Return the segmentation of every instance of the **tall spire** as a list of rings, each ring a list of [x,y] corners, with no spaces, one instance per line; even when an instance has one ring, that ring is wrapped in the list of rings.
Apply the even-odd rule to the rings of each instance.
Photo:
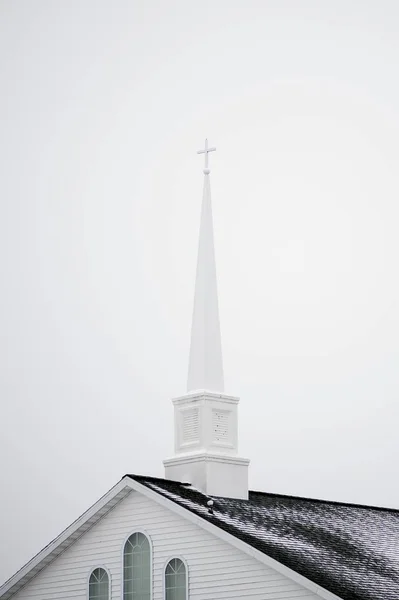
[[[223,392],[223,372],[216,275],[208,159],[208,153],[217,149],[209,147],[206,139],[204,150],[198,151],[205,154],[204,183],[196,279],[189,365],[187,393],[172,400],[174,407],[174,432],[175,452],[173,456],[164,460],[165,477],[174,481],[190,482],[196,488],[208,495],[248,499],[248,470],[249,460],[238,456],[238,397],[227,395]]]
[[[204,181],[196,278],[190,352],[187,389],[188,392],[199,389],[222,393],[224,389],[224,384],[219,316],[215,257],[210,185],[209,176],[208,153],[217,149],[208,147],[208,141],[205,139],[205,148],[197,153],[205,153]]]

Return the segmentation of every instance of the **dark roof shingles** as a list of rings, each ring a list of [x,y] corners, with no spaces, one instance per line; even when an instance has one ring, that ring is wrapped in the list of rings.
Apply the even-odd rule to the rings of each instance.
[[[399,600],[399,510],[345,504],[250,491],[248,500],[214,497],[213,515],[209,513],[206,502],[210,498],[187,484],[156,478],[134,475],[128,476],[166,497],[245,542],[329,591],[346,600]]]

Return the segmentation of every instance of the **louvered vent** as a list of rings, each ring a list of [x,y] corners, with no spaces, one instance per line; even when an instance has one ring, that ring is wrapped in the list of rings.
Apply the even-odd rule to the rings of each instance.
[[[213,410],[212,421],[213,431],[213,435],[214,441],[221,442],[228,442],[229,416],[229,411]]]
[[[183,413],[183,442],[184,444],[198,441],[199,431],[199,413],[197,408],[186,410]]]

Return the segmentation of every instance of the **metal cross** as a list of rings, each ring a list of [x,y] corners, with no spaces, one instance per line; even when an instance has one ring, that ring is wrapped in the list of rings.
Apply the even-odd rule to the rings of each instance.
[[[205,155],[205,160],[204,173],[206,169],[208,171],[209,171],[208,162],[208,153],[213,151],[217,151],[215,147],[209,148],[208,145],[208,141],[206,138],[205,143],[205,148],[201,150],[197,151],[197,154],[201,154],[204,153]]]

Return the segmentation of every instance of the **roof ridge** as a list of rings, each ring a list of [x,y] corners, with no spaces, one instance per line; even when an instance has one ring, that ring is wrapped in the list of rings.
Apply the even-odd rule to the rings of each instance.
[[[249,495],[259,495],[269,497],[284,498],[296,500],[302,500],[308,502],[313,502],[330,505],[336,505],[364,509],[397,513],[399,512],[399,508],[388,507],[364,504],[347,502],[335,500],[331,500],[292,495],[293,494],[285,494],[255,490],[249,490]],[[157,483],[171,483],[177,485],[182,485],[192,487],[191,482],[184,482],[158,477],[135,474],[126,474],[121,478],[128,477],[138,481],[147,481]],[[206,496],[205,492],[203,495]]]
[[[183,482],[164,478],[151,476],[142,475],[134,474],[125,474],[121,479],[128,477],[138,481],[142,481],[142,480],[154,482],[173,483],[171,484],[187,486],[191,487],[193,485],[189,482]]]
[[[271,497],[277,497],[314,502],[332,505],[330,504],[358,508],[369,509],[373,510],[393,512],[399,512],[399,508],[388,507],[354,503],[335,500],[331,500],[298,496],[287,494],[276,493],[259,491],[260,490],[249,490],[249,494],[256,494]]]

